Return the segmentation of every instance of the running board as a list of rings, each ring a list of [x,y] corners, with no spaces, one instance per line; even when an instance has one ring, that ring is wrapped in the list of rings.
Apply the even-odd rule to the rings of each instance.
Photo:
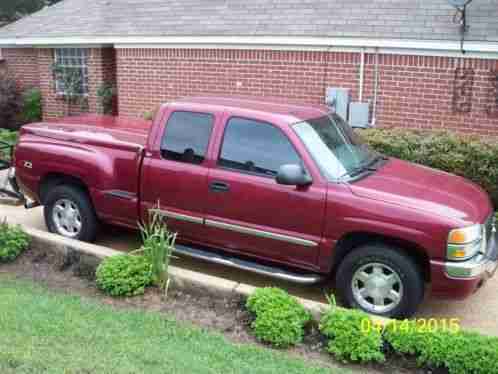
[[[248,271],[266,276],[300,284],[307,285],[314,284],[320,282],[324,277],[318,274],[311,273],[305,274],[294,273],[280,268],[258,264],[254,262],[247,261],[236,258],[223,256],[218,254],[177,244],[176,243],[174,252],[183,255],[193,258],[204,260],[208,262],[216,263],[235,268]]]

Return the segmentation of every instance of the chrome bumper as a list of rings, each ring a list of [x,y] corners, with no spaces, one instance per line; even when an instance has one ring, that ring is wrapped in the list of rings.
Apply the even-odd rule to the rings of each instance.
[[[445,262],[445,272],[449,277],[462,279],[482,277],[483,276],[490,277],[494,275],[498,266],[498,240],[497,233],[493,233],[488,242],[488,246],[486,254],[479,254],[468,260],[460,262]]]

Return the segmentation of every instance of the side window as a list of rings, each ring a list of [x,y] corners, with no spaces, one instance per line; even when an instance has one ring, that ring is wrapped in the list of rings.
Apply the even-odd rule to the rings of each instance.
[[[214,116],[210,114],[179,111],[171,114],[167,122],[161,145],[161,154],[163,158],[176,161],[198,164],[202,163],[205,157],[213,126]]]
[[[234,117],[229,120],[226,126],[222,148],[218,163],[222,167],[253,173],[259,174],[271,177],[275,177],[281,165],[286,164],[300,164],[301,161],[294,148],[284,133],[276,127],[264,122]]]

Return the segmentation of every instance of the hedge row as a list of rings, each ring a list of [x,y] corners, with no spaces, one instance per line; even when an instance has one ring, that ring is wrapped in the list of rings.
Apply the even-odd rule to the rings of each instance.
[[[362,130],[359,135],[374,149],[386,155],[421,164],[464,177],[475,182],[485,189],[490,195],[496,208],[498,208],[498,142],[474,136],[468,136],[447,132],[427,132],[395,128],[391,129],[376,129]]]
[[[445,324],[437,324],[431,328],[431,324],[421,324],[422,320],[414,321],[393,321],[385,327],[373,322],[369,315],[361,311],[338,308],[332,298],[330,309],[323,314],[319,322],[319,330],[327,339],[327,351],[340,361],[361,363],[376,362],[381,363],[394,355],[415,357],[420,367],[446,369],[449,374],[498,374],[498,337],[490,337],[460,330],[459,324],[444,329]],[[276,288],[259,288],[249,297],[246,306],[255,316],[252,328],[257,338],[279,348],[287,347],[302,342],[307,326],[312,322],[309,315],[296,299],[283,290]]]

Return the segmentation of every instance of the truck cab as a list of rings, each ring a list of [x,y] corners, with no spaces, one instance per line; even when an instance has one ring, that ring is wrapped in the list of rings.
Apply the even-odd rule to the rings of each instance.
[[[413,314],[422,300],[428,283],[433,294],[442,297],[463,298],[476,291],[496,271],[497,255],[494,216],[489,197],[481,188],[463,178],[384,156],[368,148],[342,119],[327,107],[265,102],[258,100],[204,97],[181,100],[162,105],[152,123],[115,118],[90,116],[65,119],[56,124],[34,124],[23,127],[15,155],[16,182],[24,195],[43,206],[49,231],[80,240],[94,240],[100,221],[134,228],[139,220],[147,220],[152,211],[163,216],[171,230],[178,232],[180,240],[176,250],[182,254],[304,284],[313,284],[331,278],[335,280],[336,292],[346,305],[384,316],[404,317]]]

